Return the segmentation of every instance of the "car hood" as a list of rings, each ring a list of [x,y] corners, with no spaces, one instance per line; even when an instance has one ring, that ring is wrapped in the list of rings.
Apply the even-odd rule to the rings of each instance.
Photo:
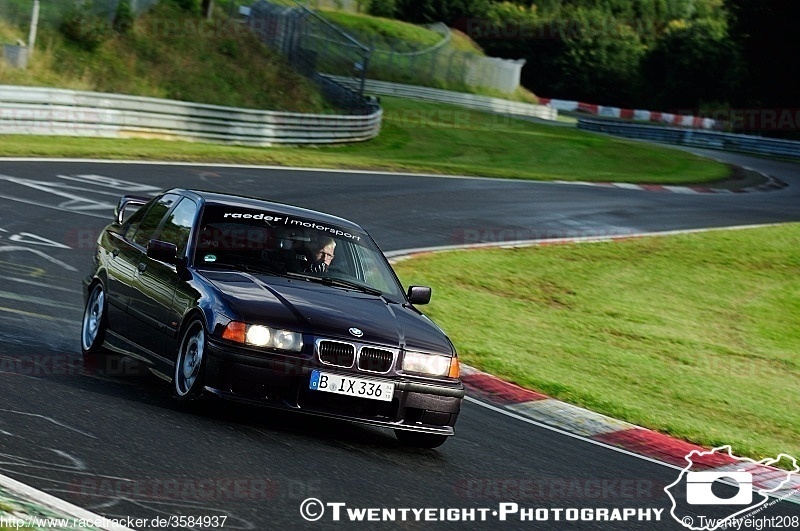
[[[228,317],[248,322],[269,324],[319,336],[403,348],[445,353],[453,353],[453,348],[448,338],[434,323],[414,309],[403,304],[393,303],[381,297],[354,290],[338,288],[303,280],[228,271],[202,271],[203,276],[216,287],[227,306],[236,314]],[[349,332],[350,328],[359,328],[364,335],[358,339]]]

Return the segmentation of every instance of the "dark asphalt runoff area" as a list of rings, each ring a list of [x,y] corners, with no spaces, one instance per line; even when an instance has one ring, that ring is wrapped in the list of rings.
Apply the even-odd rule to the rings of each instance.
[[[81,278],[87,274],[97,234],[110,220],[120,194],[151,194],[170,187],[189,187],[255,196],[320,210],[352,219],[368,230],[384,251],[500,240],[591,236],[800,221],[800,164],[712,152],[713,156],[755,168],[786,181],[790,186],[769,193],[692,195],[521,181],[255,168],[82,162],[0,161],[0,472],[108,518],[177,516],[225,516],[223,529],[322,529],[394,527],[416,529],[684,529],[669,515],[671,504],[663,489],[678,477],[679,470],[527,423],[473,401],[465,402],[454,437],[437,450],[416,450],[399,446],[391,432],[375,428],[215,401],[201,408],[183,409],[170,398],[170,388],[128,359],[111,358],[104,367],[86,366],[80,352]],[[652,518],[648,521],[566,521],[568,509],[592,509],[591,515],[634,513]],[[395,522],[350,523],[347,510],[395,509]],[[309,522],[300,515],[301,504],[311,497],[329,505],[319,521]],[[800,518],[800,505],[779,502],[757,516]],[[701,507],[693,514],[719,518],[727,516],[723,509]],[[427,521],[415,522],[417,511],[428,508]],[[316,514],[314,502],[306,502],[307,516]],[[333,521],[338,507],[342,521]]]

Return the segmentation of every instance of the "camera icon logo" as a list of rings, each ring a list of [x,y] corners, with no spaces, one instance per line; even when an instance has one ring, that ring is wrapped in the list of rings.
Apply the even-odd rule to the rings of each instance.
[[[797,459],[781,452],[776,458],[766,458],[758,461],[734,455],[729,444],[705,451],[700,449],[691,450],[685,457],[686,464],[676,480],[664,488],[672,504],[670,515],[682,526],[692,531],[713,531],[729,527],[735,519],[755,514],[768,501],[770,496],[781,499],[800,493],[800,469]],[[715,507],[716,517],[708,518],[706,512]],[[776,467],[779,462],[784,462],[790,466]],[[700,471],[693,470],[701,467]]]
[[[753,502],[753,478],[751,473],[742,471],[733,472],[723,471],[706,471],[704,472],[688,472],[686,476],[686,501],[692,505],[747,505]],[[733,497],[719,497],[712,490],[712,486],[715,482],[726,479],[739,489]]]

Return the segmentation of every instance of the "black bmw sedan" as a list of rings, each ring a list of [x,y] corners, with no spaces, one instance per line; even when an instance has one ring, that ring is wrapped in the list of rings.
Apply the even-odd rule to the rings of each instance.
[[[402,444],[435,448],[452,435],[464,394],[456,351],[447,336],[415,307],[430,301],[431,289],[412,285],[405,292],[382,252],[362,227],[338,217],[262,200],[201,191],[173,189],[155,197],[124,196],[119,201],[114,220],[99,235],[91,273],[84,280],[85,309],[80,342],[85,357],[98,357],[110,351],[139,359],[155,374],[171,383],[176,400],[187,401],[209,395],[392,428]]]

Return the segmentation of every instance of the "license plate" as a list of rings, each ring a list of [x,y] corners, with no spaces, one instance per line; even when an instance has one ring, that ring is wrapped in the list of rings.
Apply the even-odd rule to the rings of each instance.
[[[320,391],[349,396],[384,401],[391,401],[393,397],[394,387],[394,383],[353,377],[336,374],[322,372],[318,370],[313,370],[311,376],[309,387],[311,390]]]

